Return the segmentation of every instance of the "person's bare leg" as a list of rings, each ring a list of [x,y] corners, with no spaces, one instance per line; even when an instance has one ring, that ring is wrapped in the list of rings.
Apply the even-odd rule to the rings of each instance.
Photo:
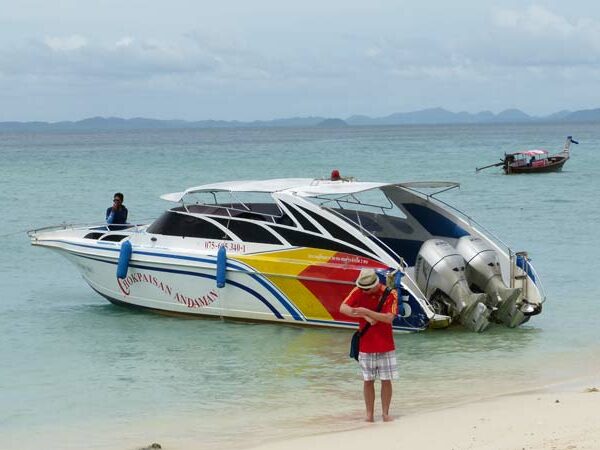
[[[389,422],[395,419],[389,415],[389,410],[391,402],[392,394],[392,380],[381,380],[381,393],[382,413],[382,417],[384,422]]]
[[[374,407],[375,397],[374,380],[369,381],[364,381],[363,391],[366,409],[366,422],[374,422]]]

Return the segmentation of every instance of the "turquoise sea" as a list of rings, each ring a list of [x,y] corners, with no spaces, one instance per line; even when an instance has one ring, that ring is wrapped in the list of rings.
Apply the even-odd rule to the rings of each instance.
[[[448,180],[461,182],[461,189],[440,196],[495,232],[515,250],[528,250],[548,295],[543,313],[518,330],[495,326],[478,335],[458,329],[398,335],[395,339],[402,377],[395,385],[392,413],[399,416],[545,385],[600,373],[600,290],[597,283],[600,271],[600,136],[598,124],[540,124],[530,125],[355,127],[348,128],[179,130],[78,133],[0,133],[0,248],[0,447],[16,449],[134,449],[158,441],[165,449],[236,448],[269,440],[360,427],[363,409],[361,383],[356,365],[347,356],[350,332],[209,320],[188,320],[132,311],[109,304],[87,286],[73,266],[55,252],[31,247],[24,230],[55,224],[101,221],[115,191],[123,191],[132,221],[141,223],[158,216],[168,205],[158,196],[203,183],[239,179],[327,176],[333,168],[358,179],[385,181]],[[562,173],[504,176],[498,167],[475,174],[475,167],[495,162],[504,152],[537,147],[559,152],[568,134],[580,141]]]

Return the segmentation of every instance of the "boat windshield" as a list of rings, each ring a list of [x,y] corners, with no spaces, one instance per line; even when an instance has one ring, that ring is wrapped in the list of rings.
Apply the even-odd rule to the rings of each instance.
[[[233,217],[267,221],[279,223],[286,218],[286,214],[274,200],[270,194],[258,192],[234,192],[216,191],[214,192],[201,192],[187,195],[180,208],[190,213],[228,216]],[[292,222],[290,218],[288,221]]]
[[[391,201],[383,190],[379,188],[356,193],[349,194],[341,196],[339,194],[335,195],[325,195],[314,197],[309,197],[308,199],[319,206],[335,210],[344,211],[345,216],[349,212],[353,212],[357,213],[357,218],[360,218],[360,212],[380,214],[388,216],[406,218],[406,214],[395,204]]]
[[[355,194],[335,198],[315,197],[310,200],[340,216],[357,227],[369,233],[398,254],[405,256],[407,248],[401,244],[413,239],[413,226],[411,226],[411,218],[398,199],[394,199],[395,195],[388,195],[388,193],[397,193],[402,192],[411,197],[415,195],[395,186],[386,186],[388,187],[374,189]],[[410,254],[415,251],[411,247]],[[417,246],[416,243],[410,246]]]
[[[401,256],[409,266],[414,265],[420,247],[425,241],[434,237],[442,237],[450,242],[463,236],[469,234],[454,222],[436,210],[429,197],[422,193],[418,194],[409,188],[397,185],[387,185],[380,188],[370,190],[362,193],[333,199],[315,198],[311,200],[317,202],[323,207],[343,218],[350,223],[368,233],[369,237],[382,243],[396,254]]]

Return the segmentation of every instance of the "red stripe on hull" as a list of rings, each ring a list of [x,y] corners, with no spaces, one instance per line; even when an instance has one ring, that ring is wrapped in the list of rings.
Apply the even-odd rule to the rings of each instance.
[[[308,267],[298,275],[304,277],[313,278],[321,280],[325,279],[336,281],[346,282],[349,284],[326,283],[319,281],[301,280],[302,284],[316,297],[336,321],[352,321],[349,317],[343,315],[339,312],[339,308],[342,302],[354,287],[354,283],[361,269],[367,267],[377,269],[386,269],[389,267],[378,261],[354,255],[343,253],[335,253],[328,261],[321,264],[312,265]]]

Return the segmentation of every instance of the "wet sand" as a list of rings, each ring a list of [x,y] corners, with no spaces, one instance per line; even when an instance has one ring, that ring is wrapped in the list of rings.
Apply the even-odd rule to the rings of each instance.
[[[340,448],[347,450],[364,450],[368,448],[403,449],[409,448],[455,450],[471,449],[476,450],[533,450],[600,449],[600,420],[597,415],[600,410],[600,377],[593,383],[575,385],[495,398],[430,412],[398,417],[391,423],[383,423],[380,417],[376,423],[361,425],[359,429],[343,432],[323,434],[284,441],[271,442],[253,448],[253,450],[294,450]]]

